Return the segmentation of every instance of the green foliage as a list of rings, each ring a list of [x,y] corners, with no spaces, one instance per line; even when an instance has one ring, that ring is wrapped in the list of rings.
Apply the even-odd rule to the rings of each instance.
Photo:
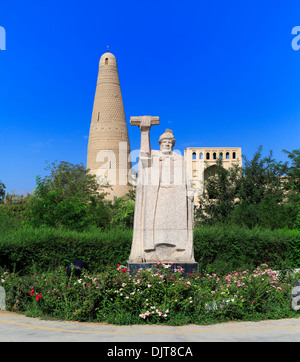
[[[291,164],[288,168],[286,172],[288,177],[287,176],[287,181],[286,188],[293,192],[293,193],[297,193],[299,196],[300,190],[300,149],[296,150],[292,150],[294,151],[290,152],[286,150],[282,150],[289,156],[287,157],[291,160]]]
[[[30,225],[34,227],[46,226],[57,227],[63,226],[69,229],[78,230],[83,230],[89,226],[105,227],[108,219],[108,203],[104,199],[104,194],[97,191],[99,187],[95,175],[91,175],[82,164],[74,165],[66,162],[62,162],[56,166],[55,162],[47,167],[51,174],[43,178],[37,176],[37,186],[33,196],[30,198],[30,202],[26,210],[27,219]]]
[[[254,268],[261,264],[266,262],[271,267],[277,269],[298,268],[300,264],[300,232],[295,230],[288,230],[286,229],[273,231],[256,227],[252,229],[231,225],[217,224],[194,229],[194,240],[195,258],[203,272],[210,272],[225,273],[230,270],[242,267]]]
[[[111,224],[114,225],[118,225],[118,227],[124,229],[128,229],[133,227],[134,209],[134,205],[135,205],[134,201],[129,198],[128,196],[124,196],[124,197],[117,198],[112,206],[112,211]]]
[[[54,163],[48,164],[49,165],[45,168],[51,173],[42,179],[38,176],[36,195],[42,197],[47,195],[49,191],[54,191],[58,192],[58,201],[65,200],[72,196],[77,195],[82,200],[89,201],[91,195],[97,194],[99,186],[96,179],[95,175],[91,174],[85,168],[83,164],[78,164],[76,165],[63,161],[58,164]]]
[[[299,207],[299,211],[298,211],[296,219],[294,224],[294,228],[300,230],[300,209]]]
[[[5,266],[11,271],[15,270],[24,274],[28,273],[34,263],[38,271],[45,271],[61,265],[66,265],[71,259],[83,259],[92,270],[99,271],[108,263],[113,264],[117,260],[125,266],[130,252],[132,240],[132,229],[121,228],[117,227],[111,230],[102,230],[98,228],[94,228],[84,231],[69,230],[65,228],[55,228],[47,227],[39,228],[27,227],[23,225],[11,223],[8,215],[0,219],[1,234],[0,247],[0,265]],[[265,262],[276,269],[289,268],[297,268],[300,264],[300,230],[290,230],[286,229],[273,231],[256,227],[252,229],[242,226],[218,224],[219,225],[196,227],[194,231],[194,243],[195,259],[199,264],[201,271],[212,271],[220,273],[224,273],[230,269],[248,266],[253,268]]]
[[[292,229],[294,226],[294,221],[296,217],[297,212],[297,208],[292,204],[279,203],[272,197],[273,196],[266,194],[259,204],[252,204],[248,201],[241,202],[240,204],[236,205],[230,216],[230,221],[234,224],[242,226],[246,226],[250,228],[258,227],[272,229],[278,229],[287,227]]]
[[[245,155],[243,159],[244,164],[243,168],[244,172],[238,196],[241,201],[246,201],[252,204],[259,204],[267,194],[278,202],[282,201],[283,196],[282,177],[286,168],[286,164],[284,164],[275,160],[272,155],[272,150],[267,157],[262,157],[262,147],[260,146],[258,150],[250,161]]]
[[[29,272],[34,264],[39,271],[43,271],[54,268],[60,265],[67,265],[70,260],[75,259],[83,259],[92,270],[101,270],[108,263],[113,263],[116,259],[125,264],[130,253],[132,234],[132,230],[111,230],[103,231],[97,228],[86,231],[69,230],[65,228],[58,228],[45,227],[41,228],[21,227],[6,232],[1,238],[0,245],[0,265],[24,274]]]
[[[220,222],[227,220],[235,205],[235,201],[237,197],[237,193],[239,189],[241,180],[241,168],[237,166],[232,167],[227,170],[223,167],[223,163],[222,159],[218,159],[215,166],[213,168],[209,167],[208,177],[206,181],[204,195],[200,197],[200,202],[203,208],[204,212],[200,210],[197,216],[199,219],[208,223]]]
[[[227,170],[223,168],[223,160],[218,160],[216,165],[208,176],[205,181],[205,193],[199,198],[203,208],[196,211],[196,223],[201,225],[206,224],[212,225],[216,223],[234,224],[250,228],[259,227],[271,229],[290,228],[294,227],[300,203],[299,183],[300,167],[300,150],[293,150],[288,157],[293,161],[289,167],[287,163],[277,162],[272,155],[272,150],[267,157],[262,157],[262,148],[261,146],[251,160],[244,156],[244,163],[242,168],[235,166],[231,167]]]
[[[57,165],[54,163],[50,164],[47,169],[51,173],[43,178],[37,177],[37,186],[27,205],[24,212],[25,220],[29,225],[35,228],[46,227],[65,228],[69,230],[83,231],[93,228],[110,229],[111,226],[122,228],[131,228],[133,224],[134,202],[130,196],[131,195],[116,199],[113,203],[105,198],[105,191],[99,192],[99,186],[95,176],[89,173],[82,164],[74,165],[67,162],[62,162]]]
[[[6,186],[0,181],[0,204],[3,203],[5,196],[5,190]]]

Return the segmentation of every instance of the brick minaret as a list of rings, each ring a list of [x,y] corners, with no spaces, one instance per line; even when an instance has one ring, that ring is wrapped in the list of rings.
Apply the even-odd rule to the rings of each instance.
[[[111,199],[125,195],[129,191],[128,180],[128,173],[131,167],[130,157],[130,147],[124,109],[118,73],[116,57],[108,51],[101,56],[99,64],[99,70],[97,84],[94,101],[89,137],[87,159],[87,167],[92,173],[96,174],[99,182],[107,180],[112,187],[112,190],[106,189],[109,193],[108,198]]]

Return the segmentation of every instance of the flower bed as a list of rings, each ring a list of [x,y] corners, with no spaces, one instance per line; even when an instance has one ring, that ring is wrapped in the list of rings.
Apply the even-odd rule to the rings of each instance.
[[[232,320],[252,320],[298,316],[297,312],[292,310],[290,304],[291,291],[295,280],[299,278],[299,274],[284,276],[273,271],[266,265],[262,265],[252,271],[240,269],[229,274],[222,276],[213,273],[202,275],[198,273],[189,274],[188,278],[183,277],[183,269],[175,269],[173,274],[169,268],[170,264],[160,264],[144,270],[140,269],[137,273],[130,275],[126,267],[120,265],[114,266],[108,265],[103,273],[94,275],[83,271],[80,277],[75,277],[73,273],[70,278],[66,277],[65,269],[60,267],[51,272],[31,275],[21,277],[13,273],[2,273],[0,277],[0,283],[6,290],[7,299],[6,304],[8,310],[18,311],[33,316],[45,316],[68,320],[103,322],[119,324],[166,324],[179,325],[191,323],[199,324],[210,323]]]

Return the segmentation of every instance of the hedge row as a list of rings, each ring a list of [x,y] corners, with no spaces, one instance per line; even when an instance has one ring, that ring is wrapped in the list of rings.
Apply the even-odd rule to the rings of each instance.
[[[79,233],[79,232],[60,229],[46,228],[37,229],[27,228],[20,228],[3,236],[0,245],[0,266],[12,270],[26,274],[34,268],[38,271],[52,270],[59,266],[67,266],[68,262],[73,259],[83,259],[91,269],[96,271],[101,270],[108,264],[122,264],[126,265],[126,261],[129,255],[131,245],[132,231],[120,231],[116,230],[107,232],[96,231]]]
[[[93,271],[102,271],[107,264],[114,265],[118,264],[126,265],[130,252],[132,236],[132,230],[117,230],[103,231],[95,229],[81,233],[62,229],[45,228],[37,229],[23,227],[6,230],[0,234],[0,267],[25,274],[31,272],[34,268],[38,271],[52,270],[58,266],[66,266],[71,259],[83,259]],[[212,226],[194,229],[194,242],[195,258],[199,265],[200,271],[215,272],[219,273],[242,267],[255,267],[266,262],[272,268],[300,268],[300,231],[294,230],[277,230],[273,231],[267,230],[242,228],[230,226]]]
[[[272,230],[256,228],[251,229],[234,226],[227,226],[223,227],[213,226],[195,229],[194,234],[194,241],[195,255],[199,263],[200,267],[210,272],[224,270],[224,272],[241,267],[256,267],[261,264],[266,263],[271,267],[275,269],[300,268],[300,230]]]

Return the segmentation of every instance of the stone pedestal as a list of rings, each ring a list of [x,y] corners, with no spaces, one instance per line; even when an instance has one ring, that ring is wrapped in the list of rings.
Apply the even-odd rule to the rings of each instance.
[[[194,272],[198,272],[198,263],[194,262],[174,262],[170,267],[165,270],[167,270],[174,273],[174,269],[184,268],[183,275],[186,275],[185,276],[189,274]],[[156,266],[157,264],[156,262],[148,263],[135,263],[128,261],[127,264],[127,269],[129,270],[130,274],[136,273],[140,268],[145,269],[153,267],[151,266]],[[162,263],[165,264],[169,264],[167,263]]]
[[[6,308],[6,296],[5,289],[2,287],[0,287],[0,310],[5,310]]]

